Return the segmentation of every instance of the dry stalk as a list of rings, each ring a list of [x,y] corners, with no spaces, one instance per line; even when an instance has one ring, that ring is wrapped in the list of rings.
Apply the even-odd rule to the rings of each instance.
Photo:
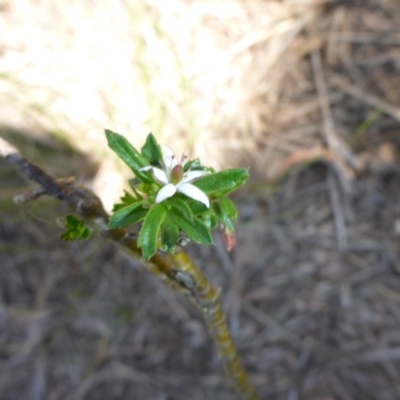
[[[216,345],[220,356],[230,379],[242,400],[260,400],[255,388],[248,378],[242,364],[228,327],[225,314],[220,303],[220,290],[214,287],[186,253],[181,250],[174,254],[157,253],[148,261],[143,261],[141,251],[137,243],[136,236],[131,234],[124,229],[108,229],[108,217],[99,198],[89,189],[74,184],[72,180],[54,178],[22,156],[16,149],[0,137],[0,154],[18,167],[21,173],[31,180],[41,185],[41,189],[36,189],[32,192],[18,197],[18,202],[28,201],[43,195],[49,195],[67,203],[73,212],[82,217],[93,230],[115,243],[131,256],[144,264],[146,268],[164,282],[175,292],[186,295],[201,311]]]

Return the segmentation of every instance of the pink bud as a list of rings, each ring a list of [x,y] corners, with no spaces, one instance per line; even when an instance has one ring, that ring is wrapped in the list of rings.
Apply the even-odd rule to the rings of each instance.
[[[227,228],[225,225],[223,228],[223,238],[226,249],[229,251],[236,245],[236,238],[235,231]]]

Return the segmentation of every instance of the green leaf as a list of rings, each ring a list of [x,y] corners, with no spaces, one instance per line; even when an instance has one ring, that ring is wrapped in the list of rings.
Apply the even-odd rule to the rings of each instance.
[[[65,241],[70,241],[77,240],[79,239],[79,235],[74,231],[72,230],[68,230],[60,235],[60,238]]]
[[[188,236],[192,240],[198,243],[205,244],[214,244],[213,238],[209,230],[206,225],[201,222],[197,217],[193,216],[193,220],[189,221],[173,209],[170,210],[170,215],[172,219]]]
[[[121,202],[119,203],[114,204],[113,207],[112,212],[115,212],[137,201],[131,194],[126,191],[124,191],[124,195],[120,198]]]
[[[177,243],[179,234],[179,228],[175,222],[167,215],[161,227],[161,238],[162,246],[163,250],[169,252],[174,253]]]
[[[189,199],[187,202],[191,210],[192,214],[197,216],[202,215],[208,210],[209,210],[203,203],[193,200]]]
[[[131,178],[128,182],[130,186],[136,197],[136,201],[139,199],[143,199],[143,198],[156,193],[160,188],[159,184],[155,184],[154,182],[148,183],[144,183],[140,182],[140,180],[136,178],[132,179]],[[143,194],[147,194],[147,196],[145,195]]]
[[[65,219],[65,228],[67,228],[67,231],[61,234],[61,240],[69,241],[81,239],[85,239],[85,240],[89,239],[91,235],[91,231],[89,227],[87,227],[85,221],[78,218],[73,215],[68,215]]]
[[[187,203],[187,201],[183,200],[176,196],[173,197],[168,199],[167,202],[170,205],[174,208],[176,212],[180,213],[183,217],[190,221],[192,221],[193,217],[193,213],[191,209]]]
[[[157,250],[158,232],[159,234],[160,227],[164,220],[167,214],[167,208],[162,204],[156,204],[151,207],[146,216],[143,223],[138,239],[138,244],[142,249],[143,258],[147,260],[153,256]]]
[[[150,165],[161,166],[163,159],[163,155],[161,149],[154,136],[150,133],[147,137],[144,145],[141,150],[141,152],[148,160]]]
[[[109,229],[122,228],[135,223],[143,219],[146,215],[149,209],[143,207],[142,202],[140,201],[133,204],[120,208],[110,217],[109,225]]]
[[[85,240],[89,239],[91,237],[91,233],[92,233],[90,228],[89,227],[85,227],[81,232],[81,238]]]
[[[245,183],[249,175],[248,170],[246,169],[229,169],[209,175],[207,175],[194,182],[193,184],[205,192],[206,194],[220,196],[228,193],[236,189]]]
[[[210,231],[217,227],[219,220],[219,219],[213,209],[210,209],[208,210],[202,214],[202,221]]]
[[[109,147],[130,167],[138,178],[142,181],[148,183],[152,182],[151,178],[144,172],[140,171],[141,168],[149,165],[147,160],[128,142],[126,138],[120,135],[109,130],[105,130],[106,135],[108,142]]]
[[[236,238],[234,226],[232,219],[237,219],[237,210],[235,206],[231,200],[226,197],[222,197],[215,201],[213,205],[219,218],[220,222],[222,226],[222,231],[224,243],[227,250],[229,251],[235,246],[236,242]]]
[[[130,179],[129,178],[128,183],[132,190],[136,192],[137,189],[135,188],[139,185],[143,183],[137,178],[135,177]]]
[[[238,213],[237,209],[235,205],[228,197],[223,196],[217,199],[219,200],[215,202],[214,203],[217,208],[217,213],[219,209],[222,209],[224,213],[225,214],[230,218],[234,220],[238,218]]]
[[[75,216],[73,215],[67,215],[65,218],[65,226],[71,229],[75,229],[79,227],[81,225],[83,221]]]
[[[183,167],[184,172],[186,172],[189,170],[205,170],[214,173],[215,171],[213,168],[204,166],[201,163],[199,158],[196,159],[187,161]]]

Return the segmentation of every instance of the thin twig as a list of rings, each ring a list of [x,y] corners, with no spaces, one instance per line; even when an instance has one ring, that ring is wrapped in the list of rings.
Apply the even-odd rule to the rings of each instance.
[[[335,181],[335,177],[332,173],[328,173],[328,184],[331,204],[333,212],[334,220],[335,224],[338,247],[341,251],[347,248],[347,231],[346,227],[345,214],[342,205],[343,204],[340,200],[340,191],[336,182]]]
[[[354,164],[352,157],[346,145],[341,141],[336,133],[333,120],[330,103],[328,89],[324,75],[323,70],[320,52],[316,50],[311,56],[312,64],[320,107],[323,118],[323,131],[326,142],[329,148],[335,156],[335,161],[333,165],[338,174],[343,191],[347,194],[351,193],[351,187],[350,183],[351,177],[351,172],[345,163]]]
[[[321,57],[319,51],[317,51],[312,53],[311,57],[318,97],[323,118],[323,132],[327,143],[329,147],[333,152],[338,153],[341,149],[341,145],[336,134],[334,126],[333,119],[331,111],[329,98],[328,91],[323,73]]]
[[[393,118],[397,121],[400,121],[400,108],[392,105],[377,96],[373,95],[361,88],[350,83],[342,77],[338,75],[333,75],[330,80],[331,80],[332,84],[340,88],[341,90],[364,103],[376,108],[380,110]]]

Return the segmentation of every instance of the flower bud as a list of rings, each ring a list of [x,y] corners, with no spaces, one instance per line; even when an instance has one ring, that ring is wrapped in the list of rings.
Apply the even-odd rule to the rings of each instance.
[[[223,240],[226,248],[228,252],[236,245],[236,237],[235,232],[233,226],[231,227],[227,227],[227,225],[223,225],[222,233],[223,235]]]
[[[179,183],[182,180],[183,176],[183,168],[181,164],[176,164],[171,171],[170,176],[170,181],[175,185]]]

